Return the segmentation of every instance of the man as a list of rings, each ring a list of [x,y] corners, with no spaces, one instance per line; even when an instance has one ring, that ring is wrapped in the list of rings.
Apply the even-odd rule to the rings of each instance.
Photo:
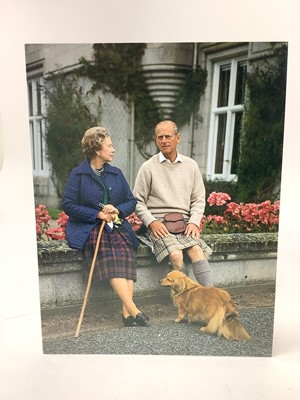
[[[200,238],[199,226],[205,207],[205,190],[203,180],[198,165],[193,159],[179,154],[176,146],[180,141],[180,136],[176,124],[172,121],[166,120],[157,124],[155,128],[155,142],[160,151],[142,165],[137,176],[133,193],[137,200],[136,213],[150,232],[150,238],[154,254],[160,263],[167,255],[173,270],[180,270],[187,274],[187,269],[184,263],[184,250],[190,259],[195,277],[199,283],[205,286],[212,286],[212,282],[209,264],[207,260],[212,251]],[[187,224],[183,233],[177,234],[171,234],[163,222],[165,215],[174,212],[182,214]]]

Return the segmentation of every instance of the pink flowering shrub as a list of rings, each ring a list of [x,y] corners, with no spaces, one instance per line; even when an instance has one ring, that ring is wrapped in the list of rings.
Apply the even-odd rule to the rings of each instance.
[[[126,218],[126,219],[132,227],[133,231],[137,231],[140,227],[142,225],[142,221],[141,221],[134,212],[127,217]]]
[[[68,216],[63,212],[59,214],[59,218],[55,222],[57,226],[53,228],[50,228],[50,222],[52,218],[48,213],[47,209],[45,205],[40,205],[35,209],[36,227],[36,233],[38,241],[45,240],[65,240],[66,236],[65,235],[65,228],[68,218]]]
[[[42,240],[45,232],[49,227],[49,222],[52,218],[51,217],[48,213],[47,209],[45,205],[39,205],[35,210],[36,230],[37,238],[38,240]]]
[[[63,212],[59,214],[59,218],[56,221],[56,222],[58,226],[54,228],[49,229],[45,231],[45,235],[49,238],[53,239],[54,240],[64,240],[66,239],[65,230],[66,225],[69,217]]]
[[[273,203],[269,200],[263,202],[258,204],[254,203],[241,203],[229,202],[231,199],[229,195],[225,193],[217,193],[213,192],[207,199],[209,206],[219,205],[220,206],[225,206],[225,210],[223,212],[223,216],[212,215],[204,216],[201,222],[201,231],[204,233],[226,233],[249,232],[274,232],[278,231],[280,200],[276,201]]]
[[[50,229],[50,221],[52,221],[52,217],[48,213],[47,209],[45,205],[40,205],[35,209],[36,229],[37,241],[46,240],[66,240],[65,230],[68,219],[68,215],[63,212],[59,213],[59,218],[54,222],[56,226]],[[134,212],[126,218],[134,231],[137,231],[142,224],[142,222]]]
[[[272,202],[268,200],[258,204],[254,203],[237,203],[230,201],[231,197],[226,193],[218,192],[212,192],[207,200],[209,207],[219,206],[223,215],[213,215],[203,216],[200,222],[200,232],[204,234],[223,233],[270,232],[275,232],[278,230],[280,201]],[[64,212],[59,214],[59,218],[55,221],[56,227],[50,229],[50,222],[52,219],[47,210],[46,205],[40,205],[35,209],[36,221],[36,230],[37,240],[66,240],[65,229],[68,217]],[[143,223],[134,212],[125,219],[129,222],[134,232],[138,230]]]
[[[217,192],[212,192],[209,196],[207,200],[210,206],[217,205],[217,206],[221,206],[227,203],[228,200],[231,200],[231,198],[227,193]]]

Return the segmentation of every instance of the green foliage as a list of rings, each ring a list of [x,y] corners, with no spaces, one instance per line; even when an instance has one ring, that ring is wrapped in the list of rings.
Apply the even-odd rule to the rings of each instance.
[[[45,120],[46,124],[45,138],[47,146],[47,155],[52,165],[52,179],[59,197],[61,197],[67,178],[72,168],[81,162],[83,158],[81,147],[81,140],[85,131],[92,126],[97,125],[97,118],[92,115],[87,105],[87,98],[78,84],[77,78],[72,75],[56,74],[50,76],[45,85],[45,92],[48,104],[47,113]]]
[[[79,74],[90,78],[93,82],[93,91],[100,90],[105,93],[110,92],[116,97],[125,102],[129,108],[134,101],[135,109],[135,138],[136,144],[141,154],[146,158],[150,156],[145,149],[147,144],[151,142],[153,137],[153,130],[158,121],[162,119],[162,111],[150,95],[148,91],[145,78],[141,66],[146,44],[142,43],[116,44],[93,44],[94,56],[92,63],[84,58],[80,58],[81,66],[79,70]],[[199,68],[195,71],[191,71],[187,72],[185,82],[178,92],[176,106],[172,117],[180,127],[189,121],[191,113],[198,110],[201,95],[204,91],[206,83],[206,73]]]
[[[248,92],[249,97],[245,108],[243,132],[241,142],[241,157],[238,169],[238,193],[241,200],[258,202],[268,198],[274,198],[274,192],[278,187],[280,182],[282,158],[284,123],[286,78],[287,68],[287,45],[275,47],[274,52],[275,56],[273,61],[266,60],[262,63],[255,66],[253,72],[249,73],[247,79]]]
[[[159,111],[157,105],[148,93],[145,80],[141,68],[141,62],[145,47],[145,43],[131,44],[93,44],[94,56],[94,61],[90,62],[83,58],[79,59],[82,66],[78,73],[84,76],[88,76],[93,82],[92,91],[102,90],[103,93],[110,92],[116,97],[123,101],[130,107],[133,101],[135,105],[135,137],[141,150],[152,140],[152,134],[153,128],[159,119]]]
[[[146,147],[153,139],[153,135],[154,127],[161,118],[159,108],[155,102],[149,94],[146,87],[145,83],[144,81],[142,86],[141,84],[141,91],[135,94],[135,118],[134,122],[135,126],[135,142],[140,152],[145,158],[149,158],[152,155],[146,153]]]
[[[80,73],[88,76],[93,82],[93,90],[102,90],[104,93],[109,92],[113,93],[116,97],[130,104],[134,97],[134,95],[141,83],[140,65],[142,56],[144,55],[145,44],[104,44],[93,44],[94,58],[94,62],[90,62],[83,58],[80,59],[82,66]]]
[[[205,90],[206,84],[207,72],[198,67],[195,71],[192,70],[187,72],[185,82],[182,86],[178,92],[176,101],[176,105],[173,114],[172,118],[176,121],[179,126],[184,124],[188,121],[191,114],[192,113],[196,114],[198,112],[200,99]]]
[[[48,209],[48,214],[51,216],[52,220],[55,220],[59,218],[59,214],[63,212],[63,210],[59,209]]]

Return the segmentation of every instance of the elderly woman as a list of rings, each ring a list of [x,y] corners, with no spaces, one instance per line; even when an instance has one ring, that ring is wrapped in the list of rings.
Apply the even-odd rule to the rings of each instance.
[[[122,319],[125,327],[144,326],[148,324],[149,318],[133,303],[133,293],[134,283],[137,279],[135,251],[138,245],[138,241],[125,218],[135,210],[136,201],[121,170],[108,164],[112,161],[115,151],[109,133],[104,127],[93,127],[86,131],[81,142],[85,160],[77,167],[72,170],[68,179],[63,197],[63,209],[69,217],[66,229],[67,240],[70,247],[81,250],[90,266],[94,255],[97,238],[102,221],[106,221],[101,240],[95,266],[97,268],[100,281],[108,280],[122,302]]]

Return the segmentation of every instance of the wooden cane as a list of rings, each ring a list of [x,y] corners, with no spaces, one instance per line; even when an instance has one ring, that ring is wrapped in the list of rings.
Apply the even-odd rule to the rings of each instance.
[[[86,290],[82,307],[75,335],[76,339],[78,337],[83,318],[84,313],[87,303],[89,293],[93,274],[94,269],[97,256],[100,244],[102,233],[106,222],[107,221],[103,220],[99,231],[97,239],[96,246],[92,262],[88,279]]]

